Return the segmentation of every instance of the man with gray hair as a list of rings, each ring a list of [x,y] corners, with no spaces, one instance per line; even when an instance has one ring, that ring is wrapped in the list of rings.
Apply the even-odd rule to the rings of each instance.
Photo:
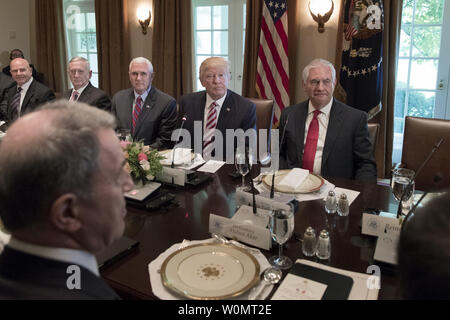
[[[76,57],[71,59],[68,66],[68,74],[73,87],[74,88],[64,92],[63,97],[68,100],[82,102],[107,111],[111,111],[111,100],[105,92],[93,86],[90,81],[92,77],[92,72],[89,61],[82,57]]]
[[[0,216],[6,229],[11,235],[11,239],[0,256],[0,299],[117,299],[118,297],[100,277],[96,259],[94,255],[102,251],[123,234],[125,226],[126,204],[123,194],[132,188],[133,182],[124,168],[126,161],[115,132],[115,118],[108,113],[81,103],[61,100],[47,105],[42,108],[21,118],[10,127],[0,146]]]
[[[171,135],[177,124],[177,111],[175,99],[152,86],[152,81],[154,77],[154,72],[152,63],[146,58],[140,57],[132,60],[129,67],[129,77],[132,88],[120,91],[113,96],[112,103],[112,113],[117,117],[119,129],[129,129],[131,133],[133,140],[144,140],[144,144],[156,149],[166,149],[172,147]]]
[[[285,132],[284,140],[280,142],[280,168],[304,168],[313,173],[326,177],[339,177],[350,179],[362,180],[376,183],[377,179],[376,164],[373,157],[373,147],[369,139],[367,119],[367,114],[344,104],[334,99],[333,95],[336,83],[336,72],[334,66],[328,61],[321,59],[315,59],[304,68],[303,75],[303,87],[308,96],[309,100],[283,110],[280,122],[280,132]]]

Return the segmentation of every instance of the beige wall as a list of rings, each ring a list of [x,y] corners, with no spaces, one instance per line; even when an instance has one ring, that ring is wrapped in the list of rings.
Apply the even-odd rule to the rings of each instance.
[[[34,0],[16,0],[12,1],[6,0],[1,0],[0,5],[0,19],[2,27],[0,29],[0,67],[2,68],[8,64],[9,64],[9,53],[12,49],[17,48],[21,49],[24,53],[25,57],[33,62],[34,58],[32,55],[31,23],[32,13],[34,17],[34,9],[32,12],[32,5],[34,8]]]
[[[153,26],[153,0],[128,0],[128,13],[130,36],[130,40],[131,56],[132,58],[136,57],[141,56],[145,57],[151,60],[152,56],[152,48]],[[144,35],[141,28],[136,15],[137,10],[140,5],[145,5],[151,8],[152,14],[152,20],[147,35]]]

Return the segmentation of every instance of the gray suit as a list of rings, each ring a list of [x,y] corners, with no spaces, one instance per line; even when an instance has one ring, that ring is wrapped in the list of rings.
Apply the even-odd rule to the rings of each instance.
[[[176,103],[175,99],[157,89],[152,87],[143,105],[142,113],[140,115],[136,126],[136,130],[133,134],[133,139],[138,141],[143,139],[145,144],[157,149],[166,149],[172,147],[171,135],[177,124],[177,116]],[[112,113],[116,116],[118,123],[118,129],[131,129],[132,125],[132,121],[133,103],[135,98],[134,93],[134,89],[132,88],[117,92],[112,99]]]
[[[88,86],[84,89],[82,93],[78,98],[77,102],[82,102],[106,111],[111,111],[111,100],[107,94],[103,91],[95,87],[89,82]],[[63,97],[68,100],[72,97],[73,88],[64,92]]]
[[[370,141],[367,126],[367,114],[363,112],[348,106],[334,99],[332,106],[323,152],[321,175],[325,177],[338,177],[375,182],[377,181],[377,177],[376,164],[373,157],[372,149],[372,145]],[[286,127],[284,140],[280,148],[280,168],[289,168],[302,167],[305,132],[305,125],[308,112],[308,108],[309,100],[284,109],[281,116],[280,125],[280,141],[282,136],[282,133]],[[285,124],[289,118],[287,126]]]

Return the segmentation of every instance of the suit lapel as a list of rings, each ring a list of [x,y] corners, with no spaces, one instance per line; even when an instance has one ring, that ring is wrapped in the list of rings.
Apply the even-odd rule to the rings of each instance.
[[[33,80],[30,85],[24,98],[21,108],[21,114],[25,114],[25,113],[29,106],[29,103],[33,97],[35,92],[36,80]]]
[[[330,117],[325,142],[322,159],[322,169],[326,162],[334,144],[338,136],[340,131],[343,124],[342,109],[334,99],[330,113]]]
[[[228,91],[220,112],[216,128],[221,131],[224,135],[225,137],[225,134],[227,127],[231,127],[229,125],[234,113],[237,112],[236,107],[230,93]]]
[[[88,84],[79,97],[77,101],[80,102],[87,102],[89,96],[89,92],[92,86],[90,82]],[[72,93],[74,91],[71,91],[71,95]]]
[[[297,152],[300,162],[300,167],[302,164],[302,158],[304,146],[305,134],[306,119],[308,114],[308,109],[309,101],[306,101],[298,110],[298,114],[292,119],[288,119],[294,124],[290,124],[294,126],[295,126],[297,131],[295,137],[299,138],[298,139],[297,144],[296,142],[297,148]],[[302,125],[296,125],[296,123],[300,123]]]

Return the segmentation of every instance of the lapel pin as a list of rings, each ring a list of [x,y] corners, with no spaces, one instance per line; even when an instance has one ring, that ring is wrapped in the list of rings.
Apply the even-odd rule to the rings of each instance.
[[[229,108],[226,109],[228,113],[229,112],[232,110]]]
[[[150,109],[150,106],[148,105],[145,107],[148,109]]]

